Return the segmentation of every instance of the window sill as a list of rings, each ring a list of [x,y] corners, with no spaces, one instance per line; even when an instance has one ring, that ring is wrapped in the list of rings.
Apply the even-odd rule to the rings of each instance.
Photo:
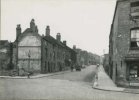
[[[135,47],[133,48],[133,47],[129,49],[131,50],[139,50],[139,47]]]

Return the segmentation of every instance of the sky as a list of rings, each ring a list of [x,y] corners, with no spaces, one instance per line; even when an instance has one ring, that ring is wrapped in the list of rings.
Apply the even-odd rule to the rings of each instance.
[[[113,18],[116,2],[116,0],[1,0],[1,40],[8,40],[12,42],[15,40],[16,34],[16,28],[17,24],[21,24],[22,32],[27,28],[29,28],[30,22],[32,18],[35,19],[35,23],[38,27],[40,35],[45,34],[45,29],[48,24],[50,27],[50,35],[54,37],[55,38],[57,33],[61,33],[61,41],[65,40],[67,41],[67,45],[72,48],[74,44],[78,48],[80,48],[99,55],[103,55],[103,53],[107,53],[108,52],[109,40],[110,29]]]

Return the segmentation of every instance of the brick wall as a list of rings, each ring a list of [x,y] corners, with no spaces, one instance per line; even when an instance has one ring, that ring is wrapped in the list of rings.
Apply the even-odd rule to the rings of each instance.
[[[110,60],[111,69],[112,77],[112,78],[114,81],[115,82],[119,81],[121,78],[122,77],[124,81],[126,80],[128,68],[127,70],[127,63],[125,61],[125,56],[129,53],[130,49],[130,29],[134,27],[136,27],[134,23],[134,22],[131,21],[130,17],[130,13],[131,9],[130,6],[130,2],[134,2],[131,0],[122,0],[124,1],[120,0],[122,1],[117,2],[116,9],[115,8],[115,13],[111,29],[110,38],[110,45],[109,49],[111,50],[109,50],[110,58],[113,60]],[[135,1],[139,1],[139,0],[133,0]]]

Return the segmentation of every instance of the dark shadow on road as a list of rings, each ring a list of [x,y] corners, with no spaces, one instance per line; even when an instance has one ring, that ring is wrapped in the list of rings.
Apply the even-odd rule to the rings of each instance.
[[[96,73],[96,66],[94,65],[90,65],[92,66],[88,66],[80,71],[75,71],[75,70],[72,72],[62,74],[58,75],[51,76],[47,78],[56,79],[66,80],[73,81],[82,82],[86,82],[87,84],[90,83],[88,84],[92,83],[91,84],[94,82],[94,78]]]
[[[92,81],[94,78],[96,73],[95,72],[94,70],[93,72],[89,73],[87,73],[89,74],[85,76],[83,80],[85,82],[92,82]]]

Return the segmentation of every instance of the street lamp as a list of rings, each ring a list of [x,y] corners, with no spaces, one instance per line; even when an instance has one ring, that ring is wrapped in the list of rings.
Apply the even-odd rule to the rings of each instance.
[[[28,62],[28,73],[30,69],[30,61],[31,53],[29,49],[28,55],[28,59],[29,57]]]

